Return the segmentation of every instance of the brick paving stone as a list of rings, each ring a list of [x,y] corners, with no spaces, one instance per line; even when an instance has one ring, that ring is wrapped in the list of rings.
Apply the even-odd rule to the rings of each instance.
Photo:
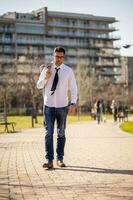
[[[36,200],[90,200],[133,200],[133,158],[132,154],[133,150],[133,135],[123,132],[118,127],[119,123],[115,123],[110,120],[105,123],[101,123],[99,126],[95,121],[89,122],[80,122],[73,124],[67,125],[66,136],[67,138],[65,150],[65,158],[64,160],[67,166],[66,168],[58,168],[54,159],[54,170],[46,170],[42,168],[44,160],[44,145],[43,147],[44,139],[43,128],[27,129],[20,133],[0,135],[0,200],[31,200],[29,199]],[[56,132],[54,136],[55,150],[56,148]]]

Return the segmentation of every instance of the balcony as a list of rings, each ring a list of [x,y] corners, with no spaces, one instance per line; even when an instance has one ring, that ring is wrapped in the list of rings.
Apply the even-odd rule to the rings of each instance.
[[[50,46],[51,45],[52,46],[59,45],[69,47],[81,48],[81,47],[85,48],[89,47],[88,46],[86,42],[79,43],[78,44],[76,40],[74,41],[59,40],[46,40],[45,39],[44,44]]]
[[[107,58],[120,58],[120,54],[119,53],[115,54],[114,55],[114,51],[111,55],[111,53],[109,54],[100,53],[96,53],[96,54],[98,57]]]
[[[16,43],[19,44],[27,44],[25,45],[29,44],[40,45],[44,45],[44,40],[43,39],[41,40],[33,39],[35,40],[31,39],[33,40],[28,39],[30,40],[22,39],[17,39]]]
[[[33,25],[26,23],[25,24],[21,23],[19,23],[21,24],[17,23],[16,28],[16,32],[19,33],[24,33],[36,35],[36,34],[39,35],[43,35],[44,33],[44,25],[42,24]]]
[[[15,52],[15,49],[11,48],[13,49],[0,49],[0,53],[7,54],[11,54]]]
[[[0,32],[5,33],[10,33],[14,32],[14,28],[4,28],[0,27]]]
[[[0,43],[5,44],[15,43],[14,42],[14,40],[9,38],[0,38]]]
[[[11,64],[15,62],[14,59],[6,58],[0,58],[0,63],[5,64]]]
[[[28,49],[23,49],[17,48],[16,51],[17,54],[28,55],[43,55],[44,54],[44,50],[35,50],[33,49],[30,53]]]
[[[118,64],[111,62],[96,62],[95,65],[97,67],[109,67],[113,68],[111,67],[115,68],[114,67],[118,68],[122,66],[118,63]]]
[[[100,72],[100,75],[105,76],[120,76],[122,74],[120,72],[106,71],[104,72]]]
[[[84,32],[72,32],[68,31],[70,32],[65,31],[67,32],[63,31],[65,32],[61,31],[52,31],[52,30],[50,31],[49,29],[48,34],[50,36],[54,36],[67,37],[71,37],[86,38],[91,38],[98,39],[113,40],[119,40],[120,38],[120,36],[114,36],[101,34],[97,34]]]
[[[110,49],[114,49],[119,50],[120,48],[120,46],[111,44],[110,45],[106,44],[106,45],[102,43],[101,44],[97,43],[98,44],[89,44],[89,47],[92,48],[96,48],[100,49],[101,48]]]
[[[78,23],[77,21],[77,23],[69,22],[68,23],[62,22],[48,22],[48,26],[51,27],[57,27],[68,28],[77,29],[90,30],[101,31],[105,31],[109,32],[117,30],[114,28],[116,27],[111,26],[107,27],[109,26],[99,25],[92,25],[86,24],[86,25],[82,23]]]

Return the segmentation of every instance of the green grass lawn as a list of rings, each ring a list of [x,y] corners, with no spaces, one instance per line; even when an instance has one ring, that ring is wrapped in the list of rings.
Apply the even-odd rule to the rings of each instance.
[[[125,122],[120,125],[120,128],[125,131],[129,133],[132,133],[133,135],[133,122],[131,121],[129,122]]]
[[[25,129],[32,128],[32,121],[31,116],[9,116],[8,119],[9,122],[14,122],[16,123],[15,130],[18,131],[22,131],[20,130]],[[77,116],[78,115],[72,116],[68,115],[67,119],[67,123],[82,122],[80,121],[85,122],[87,122],[91,120],[91,118],[89,114],[85,115],[83,115]],[[38,127],[42,127],[43,125],[43,116],[38,116],[37,119],[38,119],[38,123],[34,123],[34,127],[36,128]],[[4,133],[4,126],[1,126],[0,124],[0,133]],[[108,119],[112,118],[112,115],[106,115],[107,120]]]
[[[31,116],[10,116],[9,118],[8,116],[8,121],[10,122],[14,122],[16,123],[15,130],[17,131],[21,131],[23,129],[32,128],[32,120]],[[79,116],[81,117],[75,116],[68,116],[67,121],[69,123],[71,123],[81,121],[89,121],[91,119],[89,115],[85,115],[87,116]],[[43,125],[43,116],[39,116],[37,117],[38,123],[34,123],[34,127],[36,128],[38,127],[42,127]],[[4,131],[4,126],[0,126],[0,133],[3,133]]]
[[[31,128],[32,126],[32,120],[31,116],[11,116],[9,117],[8,118],[8,122],[14,122],[16,123],[15,130],[17,131],[21,131],[23,129]],[[38,123],[33,126],[35,127],[41,127],[43,123],[43,117],[40,116],[36,119],[38,119]],[[0,133],[3,133],[4,131],[4,126],[1,126],[0,124]]]

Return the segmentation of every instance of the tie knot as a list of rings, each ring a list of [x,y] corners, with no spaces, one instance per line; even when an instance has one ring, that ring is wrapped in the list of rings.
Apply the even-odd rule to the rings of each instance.
[[[55,68],[56,70],[57,73],[60,68]]]

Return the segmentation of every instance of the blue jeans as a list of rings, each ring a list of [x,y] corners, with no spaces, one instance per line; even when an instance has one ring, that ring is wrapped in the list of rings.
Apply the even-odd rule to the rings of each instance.
[[[68,107],[57,108],[45,106],[44,108],[45,126],[44,125],[45,129],[45,158],[48,160],[52,161],[54,158],[54,150],[53,141],[54,125],[56,120],[57,126],[57,146],[56,150],[57,156],[57,160],[63,160],[64,152],[65,143],[66,139],[65,135],[66,121],[68,111]]]
[[[101,119],[101,114],[102,113],[98,112],[97,111],[96,116],[98,123],[100,123]]]

